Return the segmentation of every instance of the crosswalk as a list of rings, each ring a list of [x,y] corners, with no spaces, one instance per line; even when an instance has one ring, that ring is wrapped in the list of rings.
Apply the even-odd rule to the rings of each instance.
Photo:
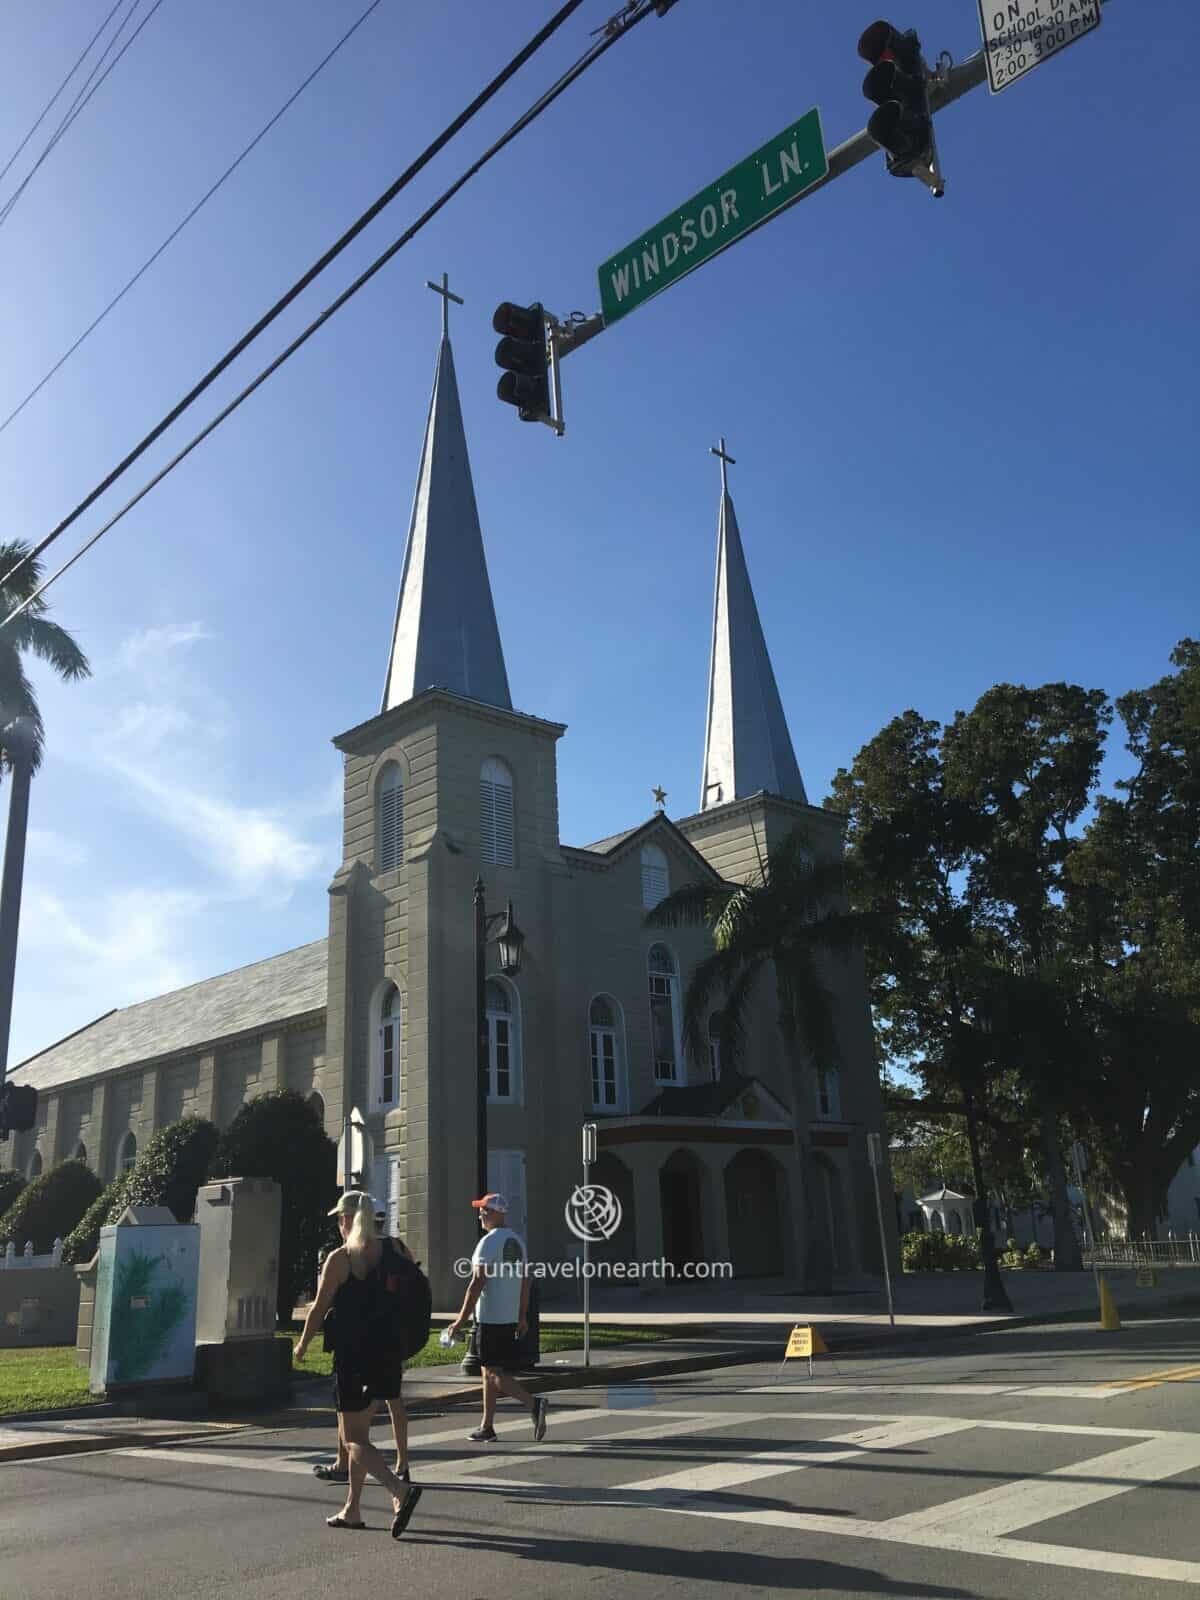
[[[1037,1525],[1200,1469],[1200,1433],[1067,1422],[809,1409],[697,1410],[655,1406],[652,1420],[640,1422],[626,1406],[554,1407],[552,1434],[534,1449],[525,1416],[498,1421],[499,1444],[461,1455],[464,1425],[413,1434],[418,1479],[426,1490],[529,1496],[550,1503],[704,1519],[749,1529],[780,1530],[949,1551],[995,1559],[1179,1583],[1200,1584],[1200,1562],[1056,1543],[1028,1536]],[[895,1470],[939,1484],[955,1482],[955,1467],[939,1460],[938,1449],[977,1434],[972,1460],[986,1456],[986,1440],[1000,1433],[1042,1435],[1065,1463],[891,1516],[871,1518],[861,1481],[856,1484],[855,1512],[791,1510],[777,1498],[757,1500],[746,1487],[815,1470],[829,1473],[892,1453]],[[167,1446],[123,1448],[107,1456],[160,1462],[164,1467],[311,1475],[313,1450],[250,1451]],[[854,1394],[951,1392],[1028,1394],[1028,1386],[853,1385]],[[847,1393],[849,1387],[809,1384],[800,1391],[809,1396]],[[739,1390],[746,1399],[791,1392],[775,1386]],[[680,1444],[673,1464],[653,1448]],[[438,1499],[427,1494],[421,1514],[437,1513]],[[630,1456],[641,1458],[632,1476]]]

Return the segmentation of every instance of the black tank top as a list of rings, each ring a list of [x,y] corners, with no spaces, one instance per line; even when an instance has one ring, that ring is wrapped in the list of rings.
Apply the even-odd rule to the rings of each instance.
[[[352,1269],[346,1282],[340,1286],[335,1296],[333,1305],[334,1357],[359,1356],[363,1354],[368,1343],[370,1311],[373,1303],[378,1266],[361,1278],[356,1277]],[[386,1249],[381,1255],[382,1262]]]

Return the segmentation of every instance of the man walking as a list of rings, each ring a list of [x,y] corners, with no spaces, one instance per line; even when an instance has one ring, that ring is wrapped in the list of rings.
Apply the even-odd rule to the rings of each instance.
[[[544,1397],[535,1397],[513,1376],[518,1364],[518,1341],[527,1330],[529,1287],[525,1247],[519,1236],[507,1226],[508,1200],[495,1191],[471,1202],[484,1233],[472,1255],[472,1273],[460,1312],[448,1331],[454,1339],[474,1310],[477,1334],[477,1352],[482,1371],[482,1422],[468,1437],[475,1442],[495,1442],[494,1417],[498,1395],[502,1392],[527,1407],[532,1420],[534,1442],[540,1442],[545,1434],[548,1403]]]

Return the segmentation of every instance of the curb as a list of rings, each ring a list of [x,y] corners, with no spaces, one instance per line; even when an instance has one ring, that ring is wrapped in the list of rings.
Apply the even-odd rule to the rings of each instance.
[[[145,1448],[214,1437],[213,1424],[202,1431],[194,1427],[151,1435],[134,1428],[127,1432],[99,1435],[64,1436],[58,1439],[42,1440],[26,1444],[0,1445],[0,1464],[35,1460],[64,1455],[91,1454],[135,1446]],[[244,1431],[250,1425],[240,1422],[232,1422],[219,1428],[222,1437]]]

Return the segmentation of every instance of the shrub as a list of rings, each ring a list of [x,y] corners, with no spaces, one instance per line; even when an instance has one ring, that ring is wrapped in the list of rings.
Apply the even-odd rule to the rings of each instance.
[[[286,1325],[311,1274],[327,1227],[326,1213],[337,1197],[335,1146],[325,1133],[319,1117],[302,1096],[288,1089],[266,1093],[244,1104],[222,1137],[213,1166],[213,1176],[270,1178],[280,1185],[282,1202],[277,1312],[280,1321]]]
[[[52,1249],[55,1239],[66,1239],[101,1191],[101,1182],[83,1161],[73,1160],[54,1167],[26,1185],[0,1220],[0,1250],[12,1239],[19,1254],[27,1240],[32,1240],[36,1254],[47,1253]]]
[[[980,1258],[977,1238],[916,1230],[901,1236],[901,1257],[904,1271],[971,1270],[980,1267]]]
[[[150,1139],[132,1168],[116,1177],[90,1207],[64,1242],[63,1261],[88,1262],[99,1246],[100,1228],[116,1221],[128,1205],[166,1205],[180,1222],[189,1221],[193,1215],[198,1187],[204,1182],[219,1137],[213,1123],[190,1115],[157,1131]]]
[[[1026,1267],[1039,1270],[1048,1258],[1048,1252],[1036,1242],[1032,1242],[1025,1250],[1023,1263]]]
[[[0,1172],[0,1226],[6,1213],[25,1186],[25,1179],[20,1172],[13,1170]]]

